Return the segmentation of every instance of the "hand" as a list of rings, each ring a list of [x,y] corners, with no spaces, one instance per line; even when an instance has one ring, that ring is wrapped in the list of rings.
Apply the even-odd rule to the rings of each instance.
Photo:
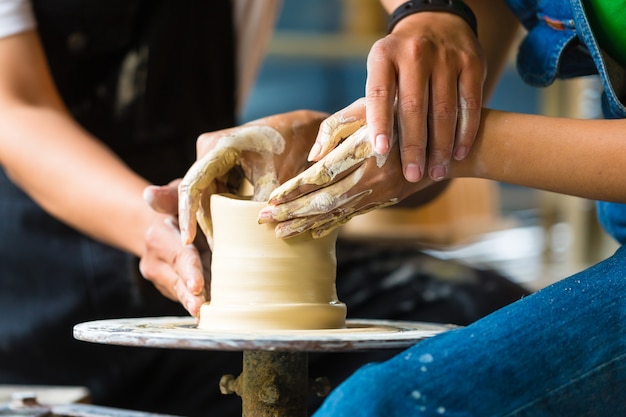
[[[198,316],[201,305],[207,301],[208,285],[209,270],[210,262],[210,252],[206,242],[201,239],[197,239],[195,244],[182,245],[177,219],[177,182],[173,182],[164,187],[152,186],[146,188],[144,192],[144,198],[156,212],[155,220],[145,233],[145,243],[146,249],[140,260],[140,269],[142,276],[151,281],[163,295],[175,301],[179,301],[193,316]]]
[[[423,177],[428,165],[428,174],[434,181],[447,178],[450,159],[463,160],[473,145],[479,124],[482,101],[482,89],[486,74],[486,61],[477,39],[469,25],[461,18],[453,14],[437,12],[420,12],[406,17],[397,24],[392,33],[374,44],[368,56],[368,75],[366,85],[366,107],[364,111],[376,152],[383,155],[390,150],[394,116],[396,112],[403,173],[408,181],[417,182]]]
[[[212,228],[209,212],[210,195],[219,192],[236,190],[245,176],[254,187],[253,201],[267,201],[271,192],[281,183],[301,172],[310,165],[306,157],[313,143],[321,122],[328,116],[324,113],[302,110],[268,117],[237,127],[215,132],[204,134],[198,139],[198,159],[184,177],[179,186],[179,222],[182,241],[185,245],[191,242],[196,234],[196,218],[211,247],[212,245]]]
[[[277,237],[287,237],[311,230],[313,237],[322,237],[354,216],[378,208],[394,204],[421,189],[434,183],[428,177],[417,183],[408,182],[403,176],[400,167],[400,155],[394,139],[390,151],[383,156],[376,153],[367,133],[367,126],[352,119],[347,123],[336,123],[331,119],[327,119],[320,129],[321,135],[328,135],[324,142],[330,144],[333,149],[320,160],[302,173],[288,181],[272,192],[268,206],[261,210],[258,217],[261,223],[280,222],[275,228]]]

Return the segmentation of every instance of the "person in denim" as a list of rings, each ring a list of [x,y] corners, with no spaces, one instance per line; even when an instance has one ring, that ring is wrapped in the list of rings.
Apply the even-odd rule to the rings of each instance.
[[[505,307],[466,327],[448,332],[419,343],[385,362],[366,365],[332,392],[315,416],[471,416],[476,417],[513,416],[626,416],[626,248],[621,246],[611,257],[589,268]],[[527,31],[519,49],[517,65],[522,78],[533,85],[549,85],[554,79],[599,74],[604,87],[602,102],[606,120],[578,120],[506,113],[485,109],[475,145],[466,161],[452,164],[450,176],[477,176],[596,199],[600,222],[622,245],[626,240],[626,192],[623,170],[626,162],[626,87],[623,83],[626,65],[607,53],[607,46],[599,43],[596,33],[600,28],[590,26],[589,2],[581,0],[555,0],[551,1],[509,0],[508,4]]]

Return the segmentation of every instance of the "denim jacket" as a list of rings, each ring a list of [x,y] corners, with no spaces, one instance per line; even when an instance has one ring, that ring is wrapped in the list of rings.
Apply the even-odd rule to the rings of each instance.
[[[593,74],[599,74],[603,84],[602,107],[605,118],[626,118],[626,70],[600,49],[589,23],[582,0],[506,0],[509,6],[528,32],[519,49],[517,59],[518,72],[526,83],[536,86],[547,86],[557,78],[564,79]],[[597,207],[598,218],[603,227],[622,244],[626,242],[626,204],[598,202]]]

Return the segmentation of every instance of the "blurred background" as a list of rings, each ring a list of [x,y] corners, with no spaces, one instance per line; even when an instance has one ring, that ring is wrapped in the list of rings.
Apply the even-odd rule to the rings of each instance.
[[[387,214],[376,213],[355,218],[344,229],[344,234],[356,238],[379,239],[402,239],[425,248],[435,256],[494,268],[533,291],[603,259],[617,247],[603,232],[596,222],[593,202],[587,200],[482,180],[462,180],[427,207],[413,212],[397,211]],[[373,42],[385,32],[387,16],[377,0],[284,0],[275,31],[255,85],[241,115],[242,122],[277,113],[303,108],[332,112],[339,110],[364,94],[366,56]],[[536,89],[525,85],[517,75],[512,50],[510,62],[488,107],[509,111],[588,118],[600,117],[600,85],[595,77],[556,83],[547,89]]]

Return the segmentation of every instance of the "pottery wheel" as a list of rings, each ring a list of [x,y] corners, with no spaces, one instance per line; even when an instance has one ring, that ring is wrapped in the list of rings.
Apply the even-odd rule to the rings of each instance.
[[[376,350],[408,347],[422,340],[452,329],[456,326],[414,322],[375,320],[347,320],[345,329],[298,330],[221,331],[198,329],[196,319],[189,317],[157,317],[102,320],[82,323],[74,326],[74,337],[82,341],[130,346],[204,350],[243,351],[243,371],[239,376],[223,375],[220,380],[220,391],[224,394],[238,394],[242,400],[242,417],[307,417],[307,397],[313,393],[323,397],[331,390],[329,381],[324,377],[308,378],[308,352],[327,352]]]
[[[347,320],[347,326],[343,329],[309,330],[277,330],[234,332],[201,330],[196,327],[196,319],[189,317],[157,317],[151,318],[116,319],[87,322],[74,326],[74,337],[79,340],[107,344],[183,349],[237,351],[253,350],[264,351],[301,351],[306,352],[329,351],[355,351],[402,348],[410,346],[421,340],[451,329],[456,326],[416,322],[373,320]]]

